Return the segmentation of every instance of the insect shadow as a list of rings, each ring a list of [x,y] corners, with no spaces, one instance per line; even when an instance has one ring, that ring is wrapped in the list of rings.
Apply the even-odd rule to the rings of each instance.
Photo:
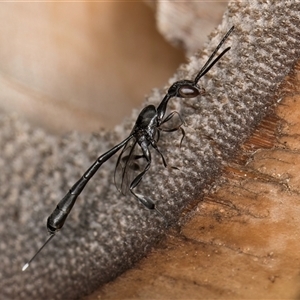
[[[155,105],[148,105],[141,111],[131,132],[128,137],[108,151],[101,155],[97,159],[87,170],[60,201],[57,206],[47,220],[47,228],[50,235],[44,244],[28,262],[22,268],[23,271],[27,269],[29,265],[50,240],[54,237],[56,232],[62,228],[78,197],[88,182],[102,165],[115,154],[122,149],[117,161],[114,175],[116,188],[124,194],[129,193],[143,205],[150,210],[154,210],[167,222],[162,212],[156,206],[151,198],[136,192],[136,189],[149,169],[151,164],[151,151],[152,147],[160,156],[165,167],[167,166],[166,161],[158,146],[161,132],[171,132],[180,130],[182,135],[181,143],[185,135],[184,129],[182,128],[183,120],[179,113],[175,111],[165,116],[169,100],[176,97],[185,99],[197,97],[206,91],[197,84],[201,77],[205,75],[230,48],[230,46],[224,50],[214,59],[217,52],[234,29],[233,26],[226,34],[193,80],[183,80],[177,81],[170,86],[166,94],[156,109]],[[172,126],[168,125],[172,122]]]

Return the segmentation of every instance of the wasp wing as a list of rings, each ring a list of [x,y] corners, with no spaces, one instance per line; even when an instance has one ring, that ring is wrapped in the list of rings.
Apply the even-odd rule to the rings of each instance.
[[[115,169],[114,176],[115,184],[118,190],[125,196],[128,192],[130,185],[136,176],[141,173],[144,169],[146,165],[146,160],[144,156],[140,147],[135,138],[133,138],[127,142],[119,156]]]

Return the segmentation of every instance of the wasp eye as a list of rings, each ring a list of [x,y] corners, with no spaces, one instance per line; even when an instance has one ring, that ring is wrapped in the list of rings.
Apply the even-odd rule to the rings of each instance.
[[[198,96],[200,93],[199,89],[196,87],[187,85],[185,86],[180,87],[179,92],[180,96],[183,98],[192,98]]]

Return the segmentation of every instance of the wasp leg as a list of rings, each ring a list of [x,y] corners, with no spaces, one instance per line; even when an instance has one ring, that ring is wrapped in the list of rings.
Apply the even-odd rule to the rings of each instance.
[[[172,119],[175,115],[178,116],[179,120],[179,122],[175,127],[171,128],[166,128],[160,127],[159,130],[166,132],[172,132],[176,131],[181,130],[182,137],[180,141],[180,148],[182,144],[182,142],[185,136],[185,132],[183,128],[182,129],[182,125],[186,126],[186,124],[181,116],[179,112],[175,111],[173,111],[161,122],[160,126],[166,123]]]
[[[151,162],[151,155],[149,149],[145,147],[143,150],[144,154],[144,156],[147,160],[147,164],[142,172],[134,179],[130,185],[129,189],[133,196],[143,205],[150,210],[154,210],[163,218],[166,223],[166,227],[168,224],[167,220],[161,211],[157,209],[156,205],[155,204],[151,199],[151,198],[144,196],[141,194],[135,192],[134,189],[138,186],[146,172],[149,170]]]

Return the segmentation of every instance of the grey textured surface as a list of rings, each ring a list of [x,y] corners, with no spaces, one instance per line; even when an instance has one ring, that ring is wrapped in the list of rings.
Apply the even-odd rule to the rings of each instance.
[[[110,280],[128,268],[148,251],[153,244],[163,236],[165,229],[164,224],[159,216],[144,209],[130,197],[121,197],[113,185],[114,158],[105,165],[85,189],[64,228],[43,251],[27,271],[22,273],[19,269],[34,253],[46,238],[45,221],[59,200],[96,157],[123,139],[129,132],[139,111],[135,111],[130,119],[112,133],[93,135],[71,134],[62,139],[52,137],[9,116],[0,115],[1,170],[0,177],[1,218],[0,229],[1,268],[0,275],[0,299],[76,299],[92,291],[101,284]],[[177,147],[181,136],[176,133],[163,135],[159,145],[170,166],[178,166],[180,171],[164,169],[159,158],[155,155],[151,170],[141,185],[142,192],[152,197],[171,223],[177,221],[181,210],[188,202],[202,195],[219,173],[221,166],[233,155],[238,147],[269,109],[275,99],[274,95],[279,84],[300,56],[299,45],[300,38],[299,5],[291,1],[280,1],[275,5],[268,1],[231,2],[222,23],[211,37],[211,41],[200,55],[192,57],[190,63],[181,67],[170,82],[185,78],[192,79],[227,30],[234,24],[236,29],[224,46],[232,45],[232,48],[201,82],[208,93],[196,99],[171,101],[170,108],[180,111],[188,126],[185,128],[187,135],[182,147]],[[155,91],[146,102],[157,104],[163,96],[165,89]]]

